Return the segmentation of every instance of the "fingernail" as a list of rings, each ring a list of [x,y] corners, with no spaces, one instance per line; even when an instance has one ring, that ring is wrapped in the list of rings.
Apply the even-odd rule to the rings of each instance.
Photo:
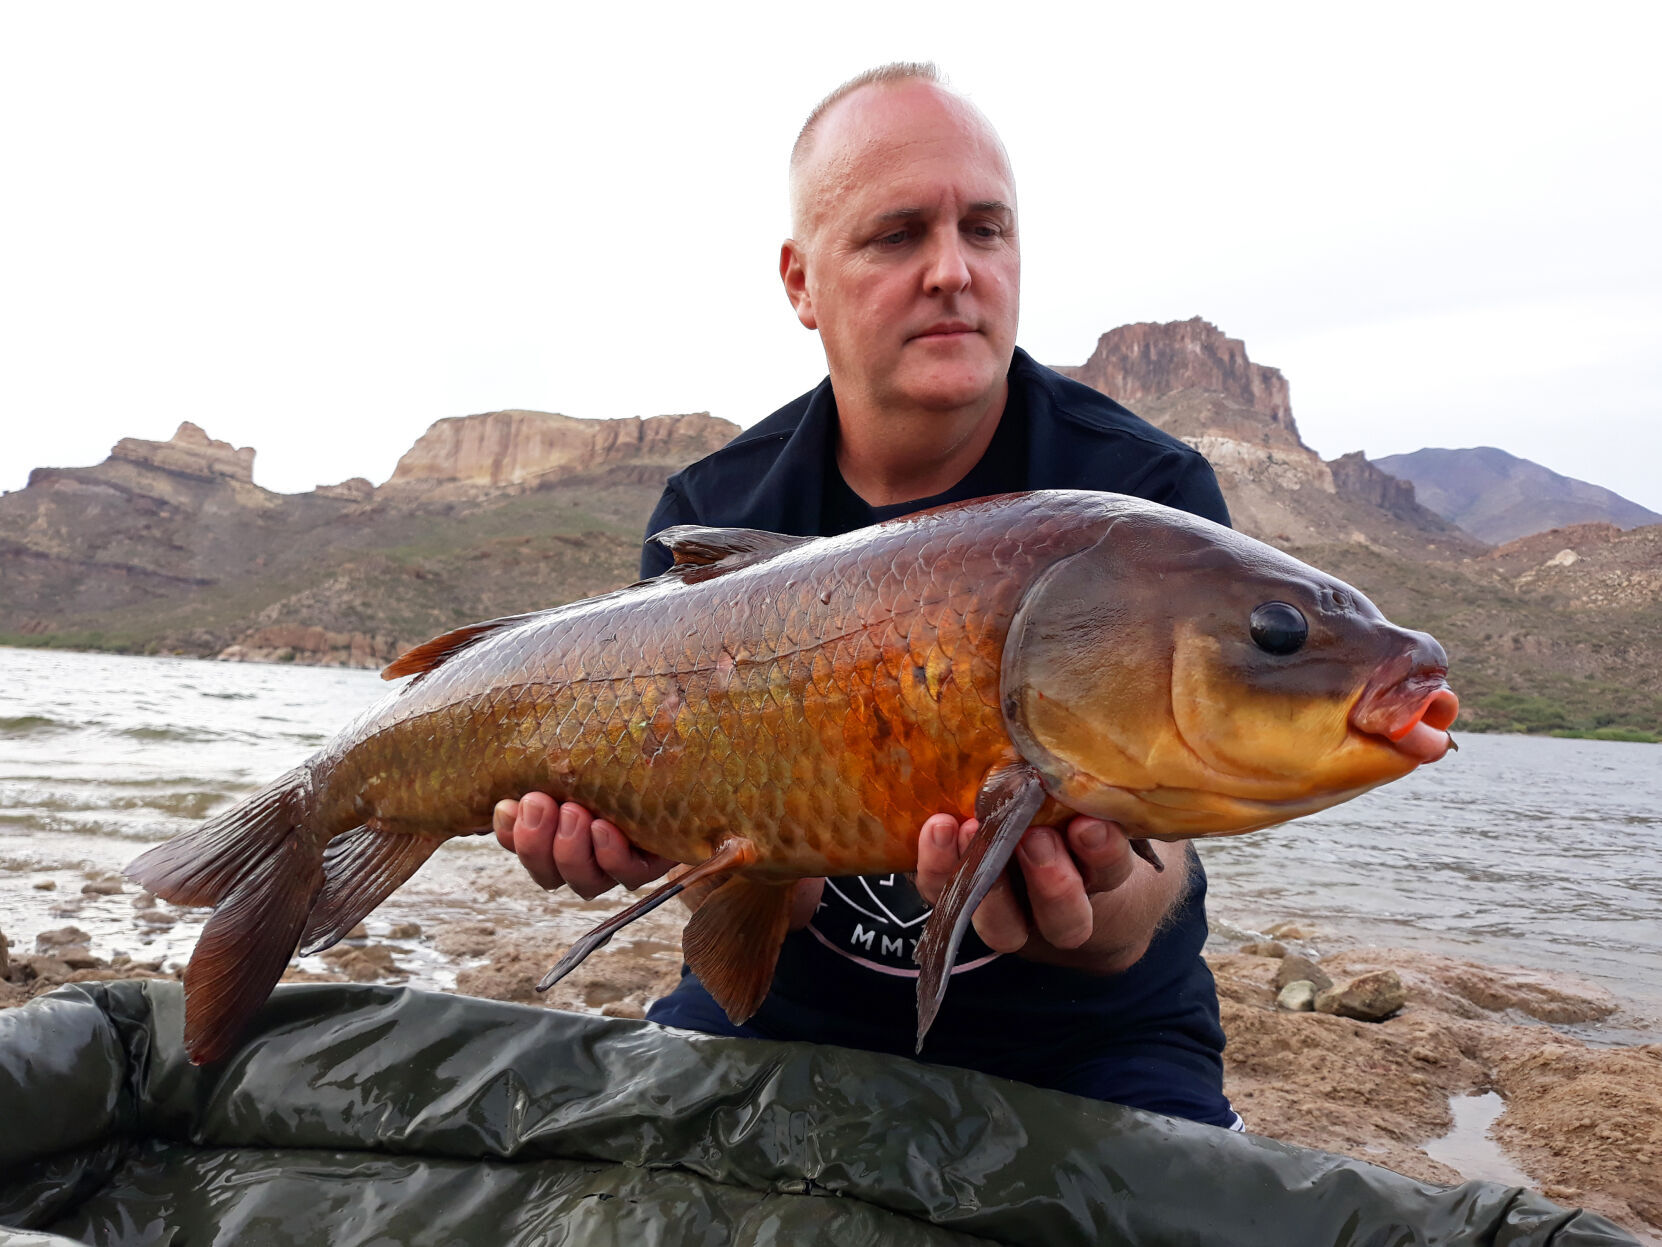
[[[1036,865],[1048,865],[1056,858],[1057,849],[1053,836],[1047,833],[1032,833],[1023,840],[1022,849],[1027,859]]]
[[[541,830],[546,823],[548,815],[548,810],[542,802],[521,803],[520,812],[520,819],[526,828],[534,832]]]
[[[957,828],[950,823],[943,820],[932,825],[930,829],[930,835],[933,846],[939,849],[948,849],[955,848],[957,835]]]
[[[1097,851],[1105,848],[1108,840],[1107,828],[1104,824],[1097,822],[1092,822],[1083,826],[1076,834],[1076,838],[1081,848],[1092,851]]]

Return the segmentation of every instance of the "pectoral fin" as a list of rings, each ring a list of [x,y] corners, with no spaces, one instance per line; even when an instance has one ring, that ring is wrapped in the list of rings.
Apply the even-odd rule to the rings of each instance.
[[[576,942],[571,948],[537,985],[536,991],[546,991],[573,970],[593,952],[604,946],[620,930],[700,881],[720,877],[753,864],[758,856],[753,843],[741,837],[731,837],[709,858],[667,882],[642,900],[601,923]]]
[[[977,796],[976,813],[981,825],[964,858],[927,921],[915,955],[921,969],[918,982],[918,1052],[939,1008],[948,984],[952,964],[977,906],[1003,872],[1020,840],[1047,798],[1038,771],[1024,762],[991,771]]]

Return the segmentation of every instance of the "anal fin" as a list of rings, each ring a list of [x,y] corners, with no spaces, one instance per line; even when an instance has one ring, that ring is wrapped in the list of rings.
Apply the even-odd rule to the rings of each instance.
[[[951,967],[977,906],[1004,871],[1020,839],[1047,798],[1038,771],[1025,762],[1001,767],[989,773],[977,797],[976,813],[981,825],[958,868],[927,921],[914,956],[920,967],[918,983],[918,1052],[939,1008],[949,981]]]
[[[331,840],[323,856],[324,883],[300,940],[300,956],[313,954],[336,944],[396,889],[406,883],[441,843],[432,837],[383,830],[364,826]]]

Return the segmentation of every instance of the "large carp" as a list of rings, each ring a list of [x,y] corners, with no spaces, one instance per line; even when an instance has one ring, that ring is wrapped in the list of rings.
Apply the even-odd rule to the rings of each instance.
[[[1203,519],[1131,497],[1049,490],[956,504],[831,538],[806,539],[748,530],[681,527],[658,534],[677,560],[664,576],[561,608],[461,627],[402,655],[383,675],[413,677],[308,759],[242,803],[135,859],[126,873],[172,903],[215,906],[186,969],[186,1049],[197,1063],[223,1056],[295,953],[333,945],[415,872],[445,838],[487,830],[496,801],[537,789],[582,804],[619,826],[638,847],[695,867],[584,939],[556,970],[568,969],[625,922],[692,883],[717,881],[684,930],[685,959],[735,1021],[754,1013],[770,986],[796,878],[915,870],[920,826],[936,812],[979,817],[982,827],[919,942],[920,1043],[945,989],[949,964],[976,904],[1004,868],[1025,827],[1083,813],[1119,821],[1134,838],[1172,839],[1251,832],[1341,802],[1443,756],[1458,702],[1445,683],[1446,657],[1432,637],[1395,627],[1358,591],[1270,547]]]

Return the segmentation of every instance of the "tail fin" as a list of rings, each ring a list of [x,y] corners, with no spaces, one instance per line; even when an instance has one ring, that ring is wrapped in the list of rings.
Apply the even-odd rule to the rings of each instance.
[[[127,867],[125,874],[174,904],[215,906],[186,969],[186,1049],[193,1063],[202,1064],[221,1058],[273,988],[295,948],[323,882],[322,853],[328,834],[306,827],[314,809],[310,767],[303,764],[243,802],[199,827],[144,853]]]

